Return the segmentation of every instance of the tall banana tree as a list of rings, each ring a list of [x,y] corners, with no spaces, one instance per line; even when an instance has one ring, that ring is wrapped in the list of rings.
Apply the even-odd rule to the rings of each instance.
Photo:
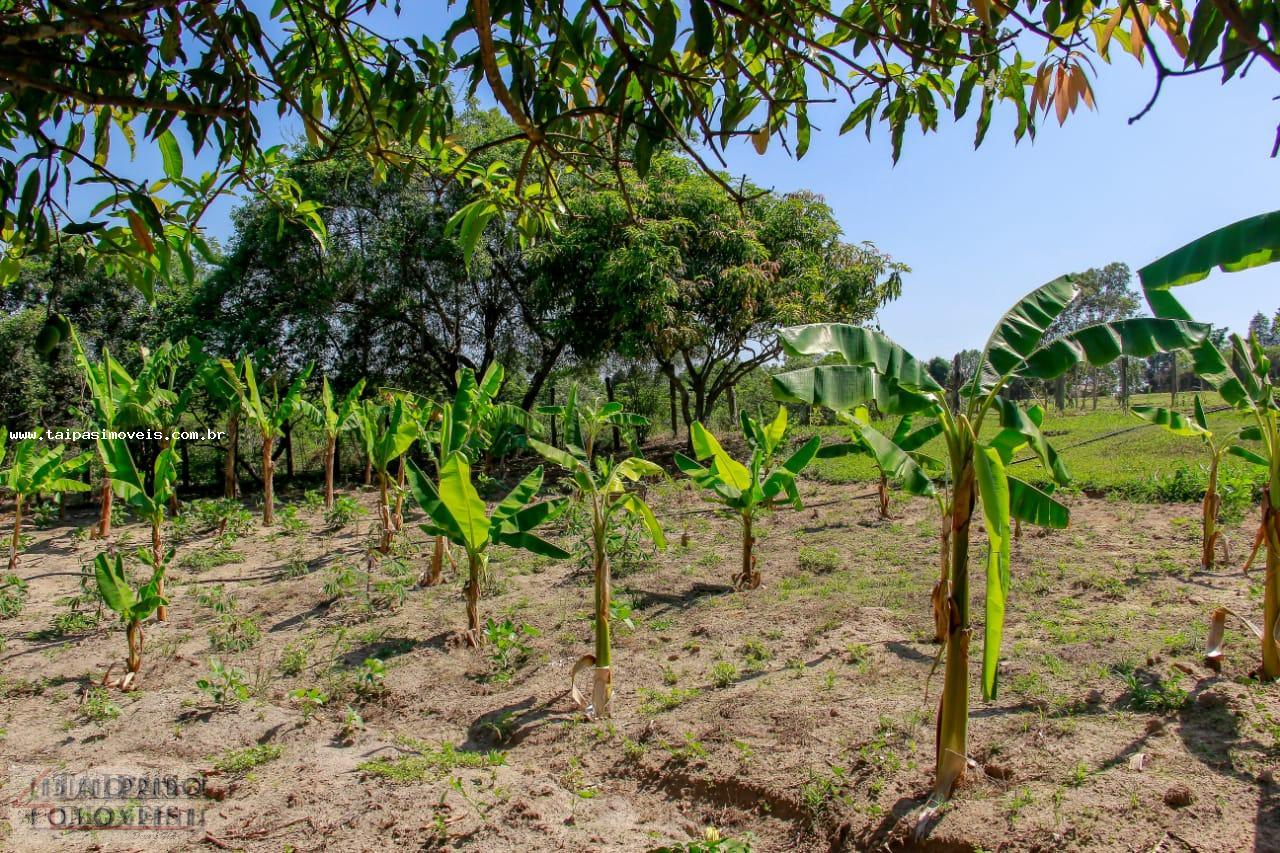
[[[12,494],[15,500],[14,519],[7,570],[12,575],[19,562],[25,506],[33,497],[44,495],[88,491],[91,487],[76,476],[90,464],[91,456],[81,453],[67,459],[64,444],[48,447],[36,439],[25,439],[13,445],[13,457],[8,467],[0,471],[0,487]],[[4,459],[7,436],[5,431],[0,430],[0,464]]]
[[[836,413],[837,417],[849,430],[850,441],[820,447],[816,454],[818,458],[833,458],[853,454],[866,455],[871,459],[878,473],[878,507],[880,519],[889,519],[889,482],[897,482],[912,495],[932,497],[936,492],[924,466],[937,466],[939,462],[922,454],[920,448],[942,432],[942,421],[933,421],[917,429],[913,429],[914,414],[903,415],[891,437],[886,437],[871,426],[867,407],[859,407],[852,412],[842,411]]]
[[[324,466],[324,504],[326,509],[332,509],[334,501],[335,479],[335,460],[338,439],[342,434],[359,428],[361,417],[361,403],[360,398],[365,386],[365,379],[361,379],[340,399],[335,398],[326,374],[322,380],[320,397],[316,405],[308,405],[306,409],[312,420],[323,430],[325,437]]]
[[[1221,549],[1223,562],[1229,559],[1228,545],[1223,531],[1218,528],[1221,501],[1217,487],[1220,464],[1233,445],[1230,436],[1216,435],[1209,429],[1200,396],[1196,394],[1191,418],[1178,411],[1162,407],[1135,405],[1130,411],[1140,419],[1158,426],[1175,435],[1200,439],[1209,454],[1209,467],[1205,493],[1202,503],[1202,541],[1201,568],[1208,572],[1216,566],[1217,552]]]
[[[262,477],[264,486],[263,525],[268,527],[274,523],[274,441],[283,435],[284,425],[302,408],[304,387],[314,366],[308,363],[281,394],[279,377],[273,377],[267,394],[261,392],[252,357],[245,355],[241,366],[224,359],[221,364],[230,385],[238,393],[242,415],[254,424],[259,431],[262,447]]]
[[[752,454],[745,465],[729,456],[714,435],[699,422],[693,424],[690,431],[691,444],[698,461],[710,461],[710,468],[680,453],[674,454],[677,467],[698,485],[710,492],[709,500],[722,505],[740,519],[742,536],[741,565],[733,583],[737,589],[755,589],[762,579],[756,567],[754,524],[763,513],[787,504],[799,509],[802,505],[795,479],[814,457],[822,440],[815,435],[780,465],[775,458],[783,447],[787,429],[787,413],[785,407],[780,407],[774,420],[766,426],[743,411],[739,419]]]
[[[590,406],[573,406],[572,425],[566,420],[567,450],[562,450],[530,437],[529,445],[544,457],[570,473],[580,499],[586,503],[590,511],[594,593],[594,654],[582,656],[571,669],[572,696],[581,709],[597,719],[612,716],[612,657],[610,616],[611,594],[611,569],[607,538],[617,516],[629,515],[643,523],[658,548],[665,549],[666,543],[662,529],[652,511],[640,496],[628,490],[628,485],[646,476],[664,476],[663,468],[633,455],[617,462],[593,458],[592,449],[600,432],[618,426],[648,424],[641,416],[624,412],[622,404],[614,402],[597,409]],[[593,681],[590,701],[578,692],[576,680],[577,673],[588,666],[593,667]],[[569,398],[576,402],[576,387]]]
[[[1261,504],[1261,521],[1255,548],[1266,547],[1262,626],[1249,624],[1261,644],[1262,660],[1259,674],[1269,681],[1280,677],[1280,537],[1280,404],[1270,377],[1270,362],[1255,339],[1247,342],[1235,334],[1231,337],[1229,360],[1208,340],[1192,351],[1193,370],[1220,393],[1225,402],[1245,414],[1255,423],[1239,437],[1260,442],[1258,453],[1239,445],[1229,451],[1264,468],[1266,475]],[[1188,243],[1138,270],[1149,306],[1157,316],[1185,320],[1190,315],[1170,290],[1206,279],[1215,267],[1225,272],[1245,270],[1280,260],[1280,210],[1238,221]],[[1225,621],[1230,611],[1219,607],[1212,616],[1207,655],[1212,662],[1221,658]]]
[[[223,460],[224,498],[233,499],[238,496],[238,481],[236,472],[240,425],[242,412],[239,375],[237,371],[227,371],[219,359],[210,359],[201,365],[198,375],[208,397],[218,414],[225,416],[226,447]]]
[[[392,479],[390,473],[390,466],[411,449],[419,434],[419,426],[403,399],[397,397],[391,405],[382,405],[373,400],[365,400],[357,409],[358,424],[367,460],[376,474],[379,490],[379,515],[382,531],[378,549],[383,555],[390,552],[394,529],[391,513]]]
[[[127,444],[123,439],[101,435],[96,441],[115,491],[130,509],[150,526],[150,549],[139,549],[138,558],[152,568],[156,583],[156,592],[161,600],[155,611],[159,621],[166,622],[168,613],[165,597],[165,576],[174,552],[164,552],[162,540],[162,530],[166,515],[166,508],[176,488],[178,453],[171,447],[164,447],[157,456],[149,478],[139,469]]]
[[[407,467],[409,490],[429,521],[420,527],[428,535],[445,537],[465,551],[468,565],[465,593],[467,620],[466,641],[477,648],[483,639],[479,613],[481,584],[488,569],[489,549],[495,542],[556,559],[570,558],[569,553],[529,531],[556,517],[566,506],[565,498],[532,502],[542,483],[543,470],[540,465],[528,475],[489,513],[472,482],[470,464],[462,452],[454,451],[445,458],[439,470],[439,487],[410,460]]]
[[[980,498],[989,545],[985,576],[986,610],[981,684],[984,698],[995,699],[1003,623],[1010,583],[1011,520],[1052,527],[1067,526],[1068,509],[1045,492],[1007,473],[1015,446],[1025,443],[1057,482],[1067,482],[1068,471],[1029,413],[1004,394],[1007,384],[1016,378],[1052,380],[1083,363],[1101,367],[1122,355],[1140,358],[1198,344],[1209,336],[1209,326],[1177,320],[1138,318],[1091,326],[1042,345],[1045,330],[1078,293],[1072,276],[1064,276],[1030,292],[999,321],[985,345],[973,377],[961,391],[962,405],[954,414],[944,405],[943,390],[920,361],[879,332],[846,324],[818,324],[785,329],[779,334],[785,351],[794,356],[838,356],[843,363],[798,369],[773,377],[774,394],[781,400],[850,411],[873,402],[885,414],[933,413],[940,419],[947,452],[950,530],[949,580],[941,595],[947,627],[944,679],[937,724],[934,808],[948,797],[966,768],[969,691],[969,649],[972,632],[969,587],[970,526]],[[993,421],[1000,429],[983,433]]]

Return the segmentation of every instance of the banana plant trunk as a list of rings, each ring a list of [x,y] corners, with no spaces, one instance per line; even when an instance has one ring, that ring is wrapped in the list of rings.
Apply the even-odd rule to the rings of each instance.
[[[274,437],[264,434],[262,450],[262,466],[264,489],[263,525],[268,527],[274,523],[274,497],[273,480],[274,462],[272,456]]]
[[[963,777],[967,762],[967,732],[969,691],[969,649],[972,633],[969,610],[968,572],[970,527],[976,500],[976,487],[972,445],[967,438],[961,452],[951,512],[950,594],[947,599],[947,629],[944,682],[938,715],[936,745],[935,792],[945,798]]]
[[[379,516],[382,530],[378,549],[380,553],[386,554],[390,553],[393,528],[393,523],[390,515],[388,481],[388,477],[385,471],[381,470],[378,472],[379,490]]]
[[[950,580],[949,576],[952,517],[944,512],[941,519],[940,530],[940,568],[939,579],[935,584],[931,597],[935,628],[934,642],[938,644],[947,642],[950,626],[949,604],[950,592]]]
[[[438,585],[443,582],[442,571],[445,552],[445,541],[443,536],[437,536],[434,541],[433,552],[429,570],[420,577],[419,585],[424,587]]]
[[[610,608],[611,594],[611,574],[607,548],[607,533],[604,520],[598,507],[595,508],[594,541],[595,618],[595,655],[592,692],[592,715],[597,718],[610,718],[612,709],[611,642]]]
[[[112,483],[109,477],[104,476],[100,494],[100,515],[98,528],[94,538],[106,538],[110,536],[111,530],[113,495]]]
[[[1219,457],[1216,451],[1212,457],[1202,509],[1203,517],[1202,570],[1209,571],[1215,567],[1216,559],[1216,545],[1222,534],[1216,529],[1217,518],[1221,502],[1217,492]]]
[[[1262,677],[1267,680],[1280,679],[1280,647],[1275,638],[1277,624],[1280,620],[1280,509],[1273,501],[1273,495],[1280,495],[1280,475],[1273,470],[1269,487],[1264,491],[1262,500],[1263,512],[1263,528],[1267,550],[1264,598],[1264,615],[1262,629]]]
[[[401,456],[399,460],[399,466],[397,474],[397,492],[395,502],[395,508],[393,516],[394,532],[398,533],[402,531],[403,527],[403,509],[405,496],[406,468],[406,461],[405,456]]]
[[[14,528],[11,539],[10,552],[7,571],[12,574],[16,569],[18,562],[18,555],[21,543],[21,532],[23,517],[23,495],[16,495]]]
[[[238,448],[239,417],[238,413],[233,413],[228,417],[227,444],[224,461],[224,498],[233,499],[237,496],[236,463]]]
[[[466,638],[468,646],[479,648],[483,636],[479,618],[479,603],[481,578],[484,571],[486,559],[482,554],[468,552],[468,578],[465,588],[466,607],[468,626]]]
[[[141,667],[143,648],[143,633],[140,621],[132,618],[126,625],[126,634],[128,646],[127,669],[128,674],[136,676]]]
[[[887,474],[881,473],[878,486],[879,515],[881,519],[887,519],[890,517],[889,506],[889,495]]]
[[[328,435],[326,441],[324,467],[325,481],[324,494],[325,510],[332,510],[334,502],[334,490],[336,446],[336,435]]]
[[[755,538],[753,534],[753,520],[750,511],[743,511],[742,516],[742,529],[743,529],[741,566],[739,575],[735,579],[735,586],[739,589],[753,589],[759,586],[760,576],[755,568],[756,562],[754,551]]]
[[[152,552],[155,570],[160,572],[156,589],[157,595],[163,598],[165,594],[165,573],[162,567],[162,547],[160,527],[158,522],[152,524],[151,536]],[[156,614],[158,622],[167,622],[167,605],[162,604],[157,607]]]

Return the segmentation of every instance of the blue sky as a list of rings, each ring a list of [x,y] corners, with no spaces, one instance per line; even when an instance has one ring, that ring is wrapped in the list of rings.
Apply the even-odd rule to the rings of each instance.
[[[1013,144],[1009,115],[997,115],[982,148],[974,151],[972,115],[929,136],[909,133],[898,165],[891,163],[887,135],[878,127],[869,143],[860,132],[836,135],[845,113],[840,105],[815,107],[813,143],[804,160],[794,161],[776,144],[762,157],[745,141],[734,145],[727,156],[732,170],[776,191],[810,188],[826,196],[849,240],[869,240],[912,267],[901,298],[883,309],[878,320],[885,331],[914,353],[926,357],[982,345],[994,321],[1023,293],[1059,275],[1121,260],[1136,268],[1206,232],[1245,217],[1280,207],[1280,162],[1269,157],[1280,116],[1277,79],[1259,64],[1251,75],[1222,87],[1214,74],[1169,80],[1156,107],[1133,126],[1126,122],[1150,97],[1154,74],[1123,54],[1111,66],[1099,64],[1100,78],[1094,82],[1098,111],[1079,110],[1060,129],[1054,119],[1043,123],[1036,140]],[[1242,331],[1255,310],[1271,314],[1280,309],[1279,266],[1216,278],[1178,292],[1196,318]],[[212,209],[205,224],[219,239],[229,235],[231,202]],[[159,173],[158,156],[142,152],[134,169]],[[437,32],[439,20],[414,20],[414,27]],[[267,127],[268,142],[281,130]]]

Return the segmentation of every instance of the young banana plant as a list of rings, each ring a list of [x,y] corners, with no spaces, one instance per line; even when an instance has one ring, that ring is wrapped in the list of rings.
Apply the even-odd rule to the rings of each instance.
[[[127,690],[135,686],[141,667],[144,641],[142,623],[166,604],[163,592],[164,566],[154,567],[150,581],[136,589],[127,576],[122,556],[102,553],[95,558],[94,568],[98,589],[108,608],[119,615],[125,627],[128,650],[125,675],[114,683],[110,679],[110,666],[101,683]]]
[[[943,691],[938,712],[934,795],[928,809],[936,810],[963,776],[967,763],[967,732],[969,693],[969,646],[973,630],[970,613],[969,578],[970,525],[980,498],[989,545],[985,576],[986,598],[982,691],[987,700],[995,698],[1003,623],[1010,583],[1011,520],[1052,527],[1067,526],[1068,509],[1048,494],[1007,473],[1014,449],[1025,443],[1058,483],[1069,479],[1064,463],[1043,436],[1033,416],[1002,393],[1013,378],[1054,379],[1083,362],[1099,367],[1123,355],[1141,357],[1196,345],[1207,338],[1210,327],[1183,321],[1139,318],[1088,327],[1041,346],[1045,330],[1078,293],[1072,276],[1063,276],[1026,295],[1000,320],[987,342],[972,379],[962,390],[962,408],[954,414],[945,406],[942,389],[921,362],[879,332],[846,324],[817,324],[781,330],[783,348],[793,356],[837,356],[844,362],[795,370],[773,377],[774,394],[781,400],[850,411],[873,402],[885,414],[929,413],[939,418],[946,447],[949,476],[949,580],[941,595],[947,629]],[[1001,428],[991,439],[982,438],[986,420],[997,419]]]
[[[152,569],[157,582],[157,593],[162,600],[155,610],[158,621],[167,622],[167,601],[165,597],[165,579],[168,565],[173,558],[173,551],[164,552],[162,541],[162,529],[166,514],[166,508],[176,486],[178,454],[172,447],[165,447],[156,457],[149,486],[146,478],[136,465],[126,442],[122,439],[102,435],[96,442],[115,492],[136,515],[150,525],[150,549],[140,549],[137,556]]]
[[[302,407],[303,399],[302,394],[313,367],[310,363],[293,380],[284,393],[280,394],[280,383],[273,377],[269,394],[263,394],[260,390],[256,369],[251,356],[245,356],[241,366],[227,360],[221,362],[225,376],[238,395],[242,414],[258,428],[262,446],[262,476],[264,487],[263,512],[263,526],[274,525],[274,441],[283,435],[283,427]]]
[[[434,406],[424,403],[418,407],[424,447],[433,462],[438,482],[444,461],[451,453],[462,453],[472,463],[481,460],[488,445],[485,424],[489,419],[504,378],[504,368],[495,361],[478,381],[471,368],[462,368],[455,375],[457,390],[452,402]],[[429,569],[424,572],[418,583],[422,586],[434,586],[443,582],[443,562],[448,553],[447,537],[438,534],[434,540],[432,557]]]
[[[752,454],[745,465],[729,456],[716,438],[699,422],[693,423],[690,433],[692,446],[698,461],[710,461],[710,467],[706,467],[680,453],[675,454],[676,466],[697,484],[711,493],[709,499],[723,506],[739,518],[742,531],[741,565],[733,583],[737,589],[754,589],[760,585],[761,577],[756,567],[754,524],[763,513],[787,504],[799,509],[802,505],[795,479],[814,457],[822,440],[815,435],[779,466],[774,459],[783,446],[787,428],[786,407],[780,407],[774,419],[767,427],[743,411],[740,419],[743,432]]]
[[[540,465],[526,477],[489,513],[471,481],[471,465],[460,451],[454,451],[445,458],[439,469],[439,487],[410,460],[407,467],[407,480],[411,494],[429,520],[420,528],[430,536],[442,536],[462,548],[467,555],[468,573],[465,589],[467,620],[466,642],[476,648],[483,640],[479,611],[481,584],[488,569],[489,549],[495,542],[526,550],[538,555],[559,559],[571,557],[569,553],[529,532],[539,525],[555,517],[565,508],[565,498],[532,502],[542,482],[543,470]]]
[[[65,458],[65,445],[47,447],[37,439],[25,439],[13,445],[13,457],[8,468],[0,470],[0,487],[12,494],[15,501],[14,524],[11,536],[7,572],[12,575],[18,565],[21,546],[24,512],[27,502],[36,496],[88,491],[91,487],[76,477],[89,465],[91,458],[87,453]],[[6,432],[0,429],[0,463],[3,462],[7,437]]]
[[[393,481],[390,472],[392,464],[410,450],[419,435],[419,426],[403,398],[398,397],[389,405],[381,405],[372,400],[365,400],[358,409],[358,422],[366,457],[376,475],[379,488],[379,515],[382,531],[378,549],[383,555],[390,552],[394,529],[391,513],[391,496]]]
[[[321,394],[317,405],[307,405],[306,410],[314,423],[322,428],[325,438],[324,465],[324,505],[327,510],[333,508],[335,484],[335,462],[337,442],[342,433],[359,428],[361,413],[360,398],[365,386],[365,379],[360,379],[340,400],[335,397],[326,374],[322,379]]]
[[[640,496],[628,490],[628,486],[646,476],[664,476],[665,472],[656,464],[634,456],[615,462],[593,458],[591,449],[601,431],[615,426],[636,425],[642,417],[624,412],[622,404],[614,402],[597,409],[587,406],[578,407],[572,418],[572,428],[566,423],[567,449],[561,450],[530,437],[528,444],[545,458],[570,473],[579,498],[585,502],[590,511],[594,591],[594,654],[582,656],[571,669],[571,695],[582,711],[595,718],[611,718],[613,685],[610,613],[611,599],[611,568],[607,539],[617,516],[629,515],[642,522],[658,549],[666,549],[665,536],[652,511]],[[577,674],[587,667],[593,667],[592,691],[589,700],[578,691]],[[569,399],[576,399],[576,388]]]
[[[878,506],[880,519],[889,519],[889,482],[898,482],[909,494],[931,498],[936,492],[925,468],[942,466],[940,462],[921,453],[920,448],[942,432],[943,426],[940,421],[934,421],[913,431],[913,414],[903,415],[891,437],[886,437],[870,425],[870,415],[866,407],[859,407],[852,412],[841,411],[836,413],[838,419],[849,428],[850,441],[820,447],[816,454],[818,458],[833,458],[853,454],[868,455],[878,471]]]
[[[1231,441],[1216,435],[1209,429],[1200,396],[1196,394],[1191,418],[1180,412],[1162,407],[1135,405],[1130,410],[1134,415],[1145,421],[1159,426],[1175,435],[1200,439],[1209,453],[1210,462],[1205,494],[1202,504],[1202,542],[1201,565],[1203,570],[1210,571],[1215,567],[1219,549],[1224,562],[1229,561],[1229,547],[1224,532],[1218,529],[1218,520],[1221,503],[1217,488],[1219,468],[1224,455],[1228,453],[1232,445]]]

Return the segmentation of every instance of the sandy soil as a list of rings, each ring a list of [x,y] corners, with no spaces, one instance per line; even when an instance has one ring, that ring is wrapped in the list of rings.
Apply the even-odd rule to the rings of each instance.
[[[75,574],[102,546],[83,537],[91,512],[38,531],[19,572],[31,581],[26,609],[0,624],[0,751],[6,803],[21,797],[32,767],[123,767],[208,775],[203,829],[188,832],[35,834],[17,824],[23,809],[12,806],[0,842],[9,849],[351,850],[643,850],[692,840],[710,826],[761,851],[875,849],[906,846],[900,822],[930,790],[935,695],[925,696],[933,658],[927,596],[937,568],[933,505],[894,496],[894,519],[877,522],[870,488],[807,485],[805,511],[779,513],[764,523],[758,549],[764,586],[742,594],[727,587],[737,562],[738,530],[681,487],[654,488],[649,495],[672,538],[672,549],[619,574],[616,593],[632,602],[634,630],[621,629],[615,654],[615,718],[609,723],[586,722],[567,697],[569,665],[590,648],[589,583],[573,564],[499,551],[483,614],[534,628],[527,657],[506,667],[455,642],[465,616],[454,571],[442,588],[410,588],[401,604],[387,572],[412,580],[426,563],[430,545],[410,522],[397,545],[399,563],[376,568],[367,589],[362,576],[373,514],[330,533],[317,512],[302,511],[297,533],[253,529],[222,556],[213,531],[179,542],[169,625],[149,625],[140,691],[107,691],[116,718],[89,689],[124,652],[124,635],[114,617],[61,635],[51,627],[79,586]],[[1259,655],[1255,641],[1231,626],[1224,672],[1214,674],[1200,660],[1208,614],[1219,603],[1260,618],[1260,575],[1197,569],[1197,506],[1139,506],[1077,497],[1069,531],[1027,532],[1017,541],[1000,698],[984,704],[974,688],[969,748],[976,765],[919,850],[1280,850],[1275,772],[1280,772],[1280,689],[1247,679]],[[197,688],[212,656],[243,671],[250,698],[222,707]],[[262,636],[244,651],[212,650],[228,631],[209,594],[221,586]],[[305,716],[297,691],[315,688],[326,702]],[[116,541],[142,544],[146,531],[136,524],[119,527]],[[1230,531],[1238,553],[1251,541],[1250,520]],[[262,745],[257,767],[233,751]]]

